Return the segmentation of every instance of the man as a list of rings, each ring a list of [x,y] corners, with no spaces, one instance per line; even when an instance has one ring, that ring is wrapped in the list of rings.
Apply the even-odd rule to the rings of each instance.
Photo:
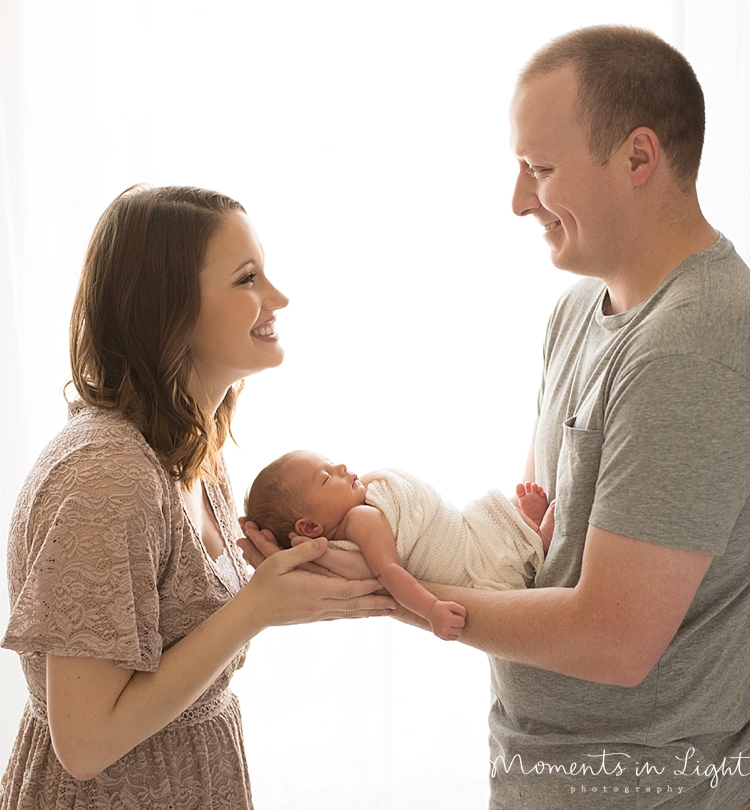
[[[448,589],[435,589],[440,598],[454,598],[469,609],[465,640],[492,654],[494,701],[491,714],[492,808],[621,807],[740,808],[750,791],[750,651],[750,307],[750,273],[731,247],[704,219],[694,190],[703,140],[703,97],[692,69],[680,54],[648,31],[603,27],[572,32],[541,49],[521,73],[511,108],[511,144],[520,166],[512,205],[516,214],[538,218],[556,266],[587,277],[562,298],[549,323],[536,435],[525,473],[557,499],[556,532],[535,590],[469,597]]]
[[[511,108],[511,144],[520,167],[512,204],[516,215],[537,217],[555,265],[585,277],[559,302],[549,324],[537,426],[524,480],[536,480],[557,503],[555,534],[535,588],[497,593],[433,586],[436,596],[465,605],[469,615],[461,640],[490,653],[494,696],[490,717],[492,810],[579,808],[670,808],[738,810],[750,793],[750,330],[750,270],[701,214],[695,187],[703,140],[703,94],[690,66],[679,53],[651,33],[617,26],[582,29],[555,40],[535,55],[521,74]]]

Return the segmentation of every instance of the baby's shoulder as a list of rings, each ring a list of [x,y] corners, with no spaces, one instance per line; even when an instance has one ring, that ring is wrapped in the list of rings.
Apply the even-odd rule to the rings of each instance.
[[[336,532],[336,539],[340,539],[344,538],[353,539],[355,535],[361,532],[367,532],[379,526],[385,521],[382,511],[375,506],[367,504],[362,504],[354,507],[347,512]]]

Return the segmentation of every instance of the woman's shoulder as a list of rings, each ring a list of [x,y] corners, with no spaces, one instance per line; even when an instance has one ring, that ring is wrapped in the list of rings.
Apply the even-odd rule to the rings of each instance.
[[[117,410],[89,405],[78,399],[68,403],[68,420],[66,425],[58,436],[71,435],[79,435],[95,438],[107,437],[114,441],[139,444],[140,442],[147,444],[143,436],[134,423],[124,418]]]
[[[136,424],[126,419],[116,410],[87,405],[78,400],[69,404],[67,424],[49,445],[62,449],[89,448],[93,451],[106,452],[118,452],[131,454],[135,457],[146,459],[153,465],[162,466],[156,454],[146,440]]]
[[[77,401],[70,404],[67,423],[42,452],[27,478],[27,486],[36,489],[51,481],[63,479],[70,484],[71,478],[86,483],[113,481],[137,483],[139,489],[163,491],[172,490],[173,482],[157,455],[134,424],[115,411],[86,405]]]

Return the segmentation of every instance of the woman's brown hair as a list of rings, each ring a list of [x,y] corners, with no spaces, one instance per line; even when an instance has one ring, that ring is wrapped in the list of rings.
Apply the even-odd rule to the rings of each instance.
[[[195,188],[134,186],[117,197],[100,217],[89,244],[73,308],[70,331],[71,379],[80,397],[88,404],[113,409],[138,425],[149,444],[158,452],[171,476],[188,484],[198,478],[205,461],[207,473],[215,475],[218,451],[230,433],[230,425],[241,383],[230,389],[214,415],[198,405],[186,390],[191,367],[190,338],[200,310],[200,276],[210,238],[221,228],[230,212],[245,212],[239,203],[216,192]]]

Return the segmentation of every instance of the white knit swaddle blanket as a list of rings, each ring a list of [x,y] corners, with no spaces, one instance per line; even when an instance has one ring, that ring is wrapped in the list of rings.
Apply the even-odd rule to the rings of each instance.
[[[404,566],[415,578],[436,583],[505,590],[523,588],[529,585],[544,559],[542,544],[538,534],[527,526],[515,508],[501,492],[493,489],[481,498],[460,509],[445,501],[433,487],[404,472],[393,470],[378,470],[361,477],[367,488],[366,502],[383,512],[396,538],[396,545]]]

